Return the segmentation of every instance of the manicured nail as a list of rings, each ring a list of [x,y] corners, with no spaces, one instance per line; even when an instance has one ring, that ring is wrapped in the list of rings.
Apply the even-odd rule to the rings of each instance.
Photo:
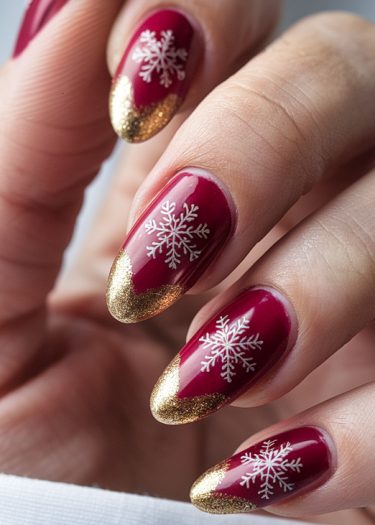
[[[112,267],[108,282],[107,297],[108,308],[114,317],[124,323],[137,322],[158,314],[167,308],[195,283],[218,254],[233,231],[235,221],[231,199],[226,190],[219,185],[212,176],[201,170],[192,168],[177,174],[164,188],[148,207],[133,227]]]
[[[30,42],[43,28],[60,10],[67,2],[69,0],[32,0],[28,6],[21,25],[13,55],[14,58],[20,55],[29,44]]]
[[[153,13],[141,23],[129,43],[114,77],[110,98],[110,114],[114,129],[121,138],[133,143],[145,141],[160,131],[171,119],[183,101],[190,85],[197,58],[197,47],[193,45],[195,33],[191,23],[181,12],[171,9],[164,9]]]
[[[164,372],[155,387],[151,397],[151,410],[155,418],[166,424],[178,424],[191,422],[206,416],[232,401],[259,379],[275,362],[281,358],[290,347],[291,319],[280,293],[268,288],[253,288],[243,292],[205,323],[202,327],[184,347]]]
[[[316,427],[300,427],[274,436],[256,444],[238,453],[207,471],[194,483],[190,493],[192,503],[201,510],[209,513],[224,514],[247,512],[274,504],[298,493],[307,487],[314,488],[326,481],[331,473],[331,452],[324,433]]]

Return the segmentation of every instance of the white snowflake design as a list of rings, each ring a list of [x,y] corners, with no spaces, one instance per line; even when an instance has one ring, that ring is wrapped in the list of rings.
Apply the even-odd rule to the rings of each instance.
[[[288,471],[300,473],[303,466],[300,457],[289,461],[288,454],[294,449],[289,442],[284,443],[277,447],[275,445],[277,440],[268,440],[263,442],[260,452],[256,454],[246,453],[241,456],[241,463],[252,465],[252,471],[242,476],[240,485],[249,488],[251,481],[253,484],[257,480],[261,481],[260,487],[258,493],[262,499],[269,499],[274,493],[274,488],[278,485],[285,493],[293,490],[295,484],[288,481]]]
[[[162,205],[161,210],[162,219],[158,223],[154,220],[148,221],[145,225],[146,232],[150,235],[156,233],[157,240],[147,247],[147,256],[155,259],[157,255],[165,252],[165,257],[164,261],[170,268],[175,270],[181,262],[182,255],[187,255],[191,263],[200,256],[202,250],[198,250],[193,238],[207,239],[210,233],[210,231],[206,223],[196,225],[192,224],[198,217],[199,206],[193,204],[189,205],[184,203],[182,213],[175,215],[176,202],[165,201]]]
[[[242,366],[248,373],[255,370],[256,364],[253,357],[247,356],[246,353],[250,350],[260,349],[263,343],[259,338],[259,334],[243,335],[248,330],[250,325],[249,320],[244,316],[231,324],[228,316],[221,316],[216,322],[216,331],[212,334],[207,333],[198,340],[203,343],[203,348],[208,348],[211,350],[201,363],[201,372],[210,372],[217,362],[221,361],[221,376],[226,382],[231,383],[233,378],[236,374],[235,370],[237,366]]]
[[[160,32],[160,41],[157,37],[155,31],[146,30],[141,33],[139,40],[140,45],[136,47],[132,55],[132,59],[137,63],[142,63],[139,75],[145,82],[150,83],[155,72],[159,76],[159,80],[161,85],[167,88],[172,84],[174,75],[179,80],[183,80],[186,74],[183,63],[187,61],[188,53],[185,48],[176,48],[174,45],[175,36],[172,30],[165,30]]]

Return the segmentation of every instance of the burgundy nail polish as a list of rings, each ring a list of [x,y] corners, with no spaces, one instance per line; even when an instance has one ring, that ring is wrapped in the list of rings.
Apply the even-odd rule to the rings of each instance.
[[[324,433],[316,427],[299,427],[276,435],[254,445],[238,453],[204,473],[194,484],[191,490],[191,502],[201,510],[212,513],[229,513],[246,512],[274,504],[305,490],[309,487],[314,488],[327,480],[331,472],[331,453]]]
[[[201,170],[192,168],[176,174],[148,207],[131,230],[112,268],[107,289],[107,304],[112,315],[122,322],[136,322],[153,316],[167,308],[195,283],[216,257],[233,231],[234,225],[234,215],[230,198],[212,177]]]
[[[216,314],[192,337],[165,371],[156,385],[151,398],[151,409],[154,415],[159,421],[169,424],[177,424],[191,422],[206,416],[236,398],[254,383],[278,360],[283,356],[290,345],[291,320],[279,293],[270,289],[252,288],[243,292]]]
[[[29,44],[30,42],[43,28],[62,8],[66,4],[68,0],[32,0],[29,5],[24,16],[19,33],[13,55],[14,58],[20,55]]]
[[[194,44],[195,31],[188,18],[179,11],[172,9],[163,9],[153,13],[140,24],[129,43],[115,74],[110,97],[110,111],[113,127],[118,135],[129,142],[139,142],[149,139],[164,127],[171,119],[183,101],[191,82],[197,60],[198,46]]]

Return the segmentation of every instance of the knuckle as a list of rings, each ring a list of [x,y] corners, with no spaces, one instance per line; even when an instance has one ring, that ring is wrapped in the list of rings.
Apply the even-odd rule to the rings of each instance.
[[[351,265],[363,278],[367,284],[371,286],[372,291],[375,287],[375,240],[373,236],[366,226],[362,224],[358,221],[352,220],[348,216],[346,234],[344,240],[348,243],[353,242],[354,246],[353,255],[351,259]]]
[[[346,11],[327,11],[329,12],[314,14],[304,19],[301,23],[311,23],[319,29],[329,29],[338,34],[342,38],[343,32],[352,31],[356,33],[360,33],[370,31],[374,31],[374,24],[365,18],[355,13]]]
[[[335,274],[339,268],[345,270],[347,276],[347,280],[350,280],[350,274],[359,287],[372,291],[375,287],[375,243],[374,232],[372,232],[368,224],[363,223],[360,217],[355,218],[355,214],[349,207],[346,211],[341,208],[336,210],[331,210],[330,216],[324,222],[320,222],[319,226],[330,249],[331,266]]]
[[[360,95],[368,92],[373,84],[373,72],[375,68],[375,24],[355,14],[342,12],[330,12],[310,16],[297,23],[283,35],[276,44],[279,58],[283,64],[285,71],[280,71],[280,75],[288,75],[297,84],[315,98],[319,96],[319,104],[323,107],[333,108],[352,97],[355,90]],[[274,67],[278,67],[277,61]]]
[[[294,51],[302,63],[304,58],[308,66],[324,67],[327,71],[334,71],[338,75],[342,74],[344,78],[354,74],[363,65],[368,64],[368,60],[374,62],[375,28],[374,23],[356,14],[342,11],[314,14],[298,22],[280,38],[288,49],[293,42],[295,46],[295,36],[300,37],[301,45]]]
[[[287,173],[285,184],[291,183],[302,194],[309,190],[322,173],[327,159],[324,150],[324,133],[319,124],[319,119],[309,101],[288,82],[286,78],[282,78],[265,69],[259,73],[249,73],[236,75],[217,89],[216,98],[221,110],[221,115],[239,137],[246,137],[253,150],[264,165],[282,177]]]

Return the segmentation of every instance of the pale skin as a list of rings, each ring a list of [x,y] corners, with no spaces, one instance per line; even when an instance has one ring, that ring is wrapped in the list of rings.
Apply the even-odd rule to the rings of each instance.
[[[63,252],[70,239],[84,190],[116,142],[107,116],[108,68],[113,74],[126,41],[138,20],[159,4],[156,0],[110,1],[92,5],[91,0],[74,0],[62,11],[17,60],[5,64],[0,77],[2,135],[0,141],[0,343],[0,470],[8,473],[184,499],[193,480],[208,467],[231,454],[248,435],[247,444],[289,427],[307,424],[322,426],[333,436],[339,466],[323,491],[315,490],[268,511],[328,523],[374,523],[371,507],[375,500],[373,437],[375,433],[373,367],[375,292],[375,191],[374,160],[375,132],[375,26],[351,14],[331,13],[305,20],[253,59],[277,22],[277,2],[216,1],[214,11],[202,0],[174,2],[199,20],[209,48],[183,112],[155,139],[127,150],[89,236],[71,270],[57,281]],[[109,318],[104,299],[107,274],[128,226],[175,171],[192,164],[210,170],[228,186],[238,210],[239,223],[236,233],[220,259],[181,302],[155,319],[126,327]],[[169,428],[154,421],[149,410],[149,395],[158,376],[176,352],[220,304],[224,304],[242,285],[272,285],[286,295],[296,313],[300,331],[293,352],[235,404],[198,424]],[[234,270],[229,281],[222,282]]]

